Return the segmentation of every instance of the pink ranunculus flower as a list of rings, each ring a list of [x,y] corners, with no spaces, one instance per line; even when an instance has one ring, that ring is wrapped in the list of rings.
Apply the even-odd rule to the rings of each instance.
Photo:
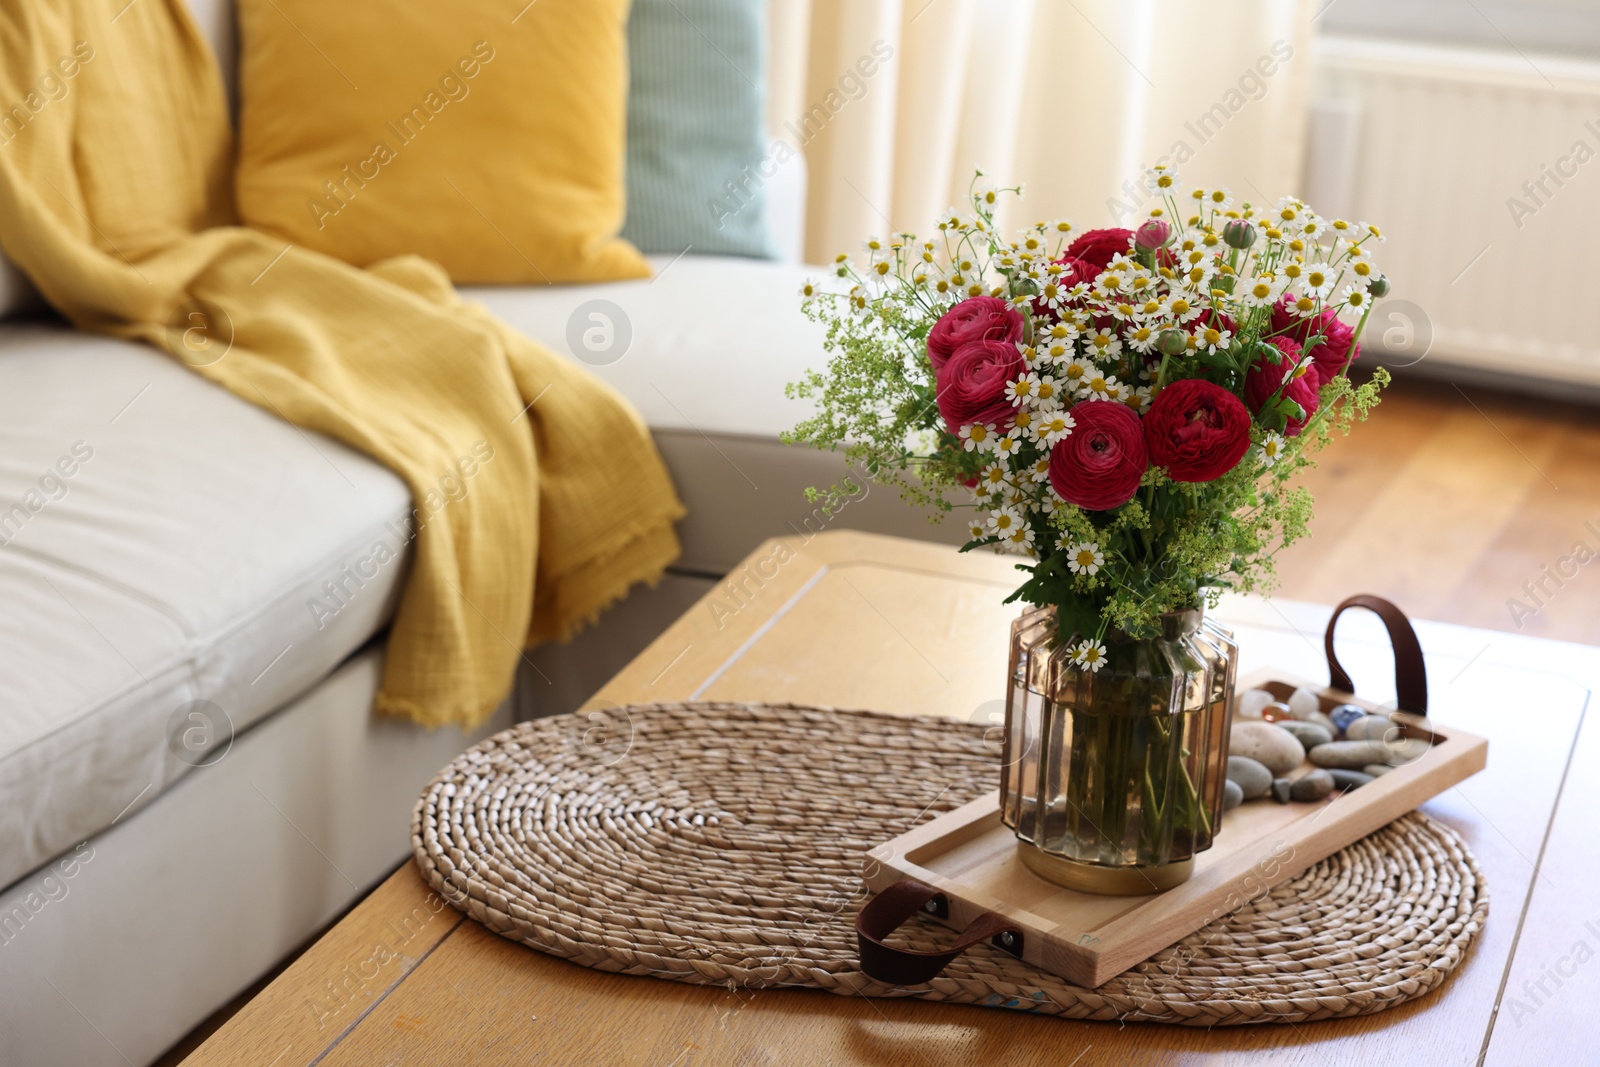
[[[986,295],[969,298],[958,303],[945,312],[930,330],[926,343],[928,358],[935,371],[939,371],[954,352],[968,342],[986,340],[1017,342],[1022,338],[1024,329],[1023,316],[1003,299]]]
[[[1360,347],[1354,340],[1354,329],[1338,317],[1335,311],[1326,308],[1311,317],[1301,317],[1289,309],[1289,298],[1285,295],[1272,308],[1271,331],[1291,338],[1313,356],[1316,381],[1312,384],[1318,389],[1340,373],[1348,363],[1359,357]],[[1321,337],[1307,349],[1308,341],[1319,333]]]
[[[1083,401],[1071,408],[1074,425],[1072,432],[1054,445],[1049,456],[1048,475],[1053,489],[1064,500],[1090,511],[1103,511],[1121,506],[1133,497],[1149,464],[1146,444],[1139,417],[1125,404],[1100,401]]]
[[[1014,424],[1015,410],[1008,392],[1008,384],[1027,373],[1026,364],[1015,344],[1009,341],[974,340],[956,349],[939,369],[937,377],[937,406],[951,433],[958,433],[962,427],[977,424],[989,426],[1004,434]]]
[[[1116,255],[1130,253],[1134,232],[1125,228],[1107,228],[1085,231],[1065,249],[1064,258],[1079,258],[1092,264],[1102,272]]]
[[[1244,398],[1252,412],[1258,412],[1282,388],[1281,395],[1298,404],[1302,410],[1302,417],[1288,420],[1283,432],[1286,437],[1298,436],[1318,408],[1320,383],[1313,367],[1298,371],[1303,354],[1300,344],[1286,336],[1277,336],[1269,341],[1279,352],[1279,362],[1273,363],[1270,354],[1260,354],[1250,368],[1245,385]]]

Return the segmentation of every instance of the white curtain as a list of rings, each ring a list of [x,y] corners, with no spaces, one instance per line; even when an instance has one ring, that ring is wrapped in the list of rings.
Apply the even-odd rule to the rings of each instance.
[[[927,233],[934,218],[962,196],[978,164],[996,185],[1024,184],[1027,197],[1005,220],[1011,226],[1064,215],[1083,229],[1115,224],[1149,208],[1124,190],[1136,188],[1144,167],[1165,157],[1178,164],[1185,184],[1226,185],[1238,200],[1269,201],[1299,190],[1310,61],[1312,0],[873,0],[769,0],[771,25],[769,119],[774,135],[805,154],[809,175],[806,259],[826,263],[838,251],[855,251],[866,236],[898,230]]]

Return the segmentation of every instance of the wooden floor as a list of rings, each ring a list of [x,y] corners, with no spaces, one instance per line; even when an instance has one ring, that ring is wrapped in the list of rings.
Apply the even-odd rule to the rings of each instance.
[[[1387,596],[1415,617],[1600,645],[1600,410],[1412,380],[1393,383],[1368,423],[1329,445],[1303,483],[1317,496],[1313,535],[1279,556],[1280,597],[1331,604],[1357,590]],[[1579,541],[1597,557],[1587,565],[1566,561]],[[1545,591],[1532,598],[1523,585],[1543,579]],[[1507,602],[1514,597],[1534,613],[1514,612]],[[1564,567],[1569,578],[1548,578]]]

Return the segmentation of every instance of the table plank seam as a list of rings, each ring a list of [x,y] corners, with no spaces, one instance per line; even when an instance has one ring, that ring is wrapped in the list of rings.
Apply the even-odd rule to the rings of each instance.
[[[441,937],[418,958],[415,964],[398,976],[339,1032],[306,1067],[318,1067],[343,1041],[355,1029],[404,982],[413,974],[420,970],[430,956],[460,928],[466,917],[463,913],[456,912],[455,921],[447,932]]]
[[[1481,1066],[1487,1059],[1496,1025],[1519,948],[1524,926],[1536,892],[1546,852],[1566,788],[1571,769],[1579,748],[1592,698],[1592,690],[1586,690],[1583,706],[1580,712],[1579,719],[1550,811],[1524,899],[1503,969],[1501,979],[1489,1017],[1484,1037],[1476,1063]]]

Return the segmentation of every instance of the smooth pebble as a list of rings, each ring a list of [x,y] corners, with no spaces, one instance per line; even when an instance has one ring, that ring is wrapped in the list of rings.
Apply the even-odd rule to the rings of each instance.
[[[1287,804],[1291,798],[1292,784],[1287,778],[1277,778],[1272,782],[1271,792],[1274,799],[1280,803]]]
[[[1358,740],[1333,742],[1318,746],[1308,753],[1311,762],[1319,767],[1330,768],[1359,769],[1369,764],[1387,762],[1390,754],[1389,748],[1381,741]]]
[[[1302,687],[1294,690],[1289,697],[1287,702],[1294,718],[1304,721],[1310,719],[1312,715],[1321,713],[1321,703],[1316,694]]]
[[[1281,722],[1276,724],[1279,728],[1289,732],[1308,750],[1313,747],[1331,742],[1333,738],[1331,732],[1324,727],[1315,723],[1293,720],[1286,722]]]
[[[1388,717],[1383,715],[1366,715],[1348,724],[1345,729],[1345,738],[1352,741],[1363,740],[1383,740],[1388,731],[1395,727]]]
[[[1228,759],[1227,780],[1239,786],[1243,800],[1263,796],[1270,790],[1273,774],[1267,767],[1255,759],[1237,755],[1230,755]]]
[[[1308,773],[1297,779],[1291,784],[1290,795],[1293,800],[1307,802],[1321,800],[1330,794],[1335,786],[1335,781],[1330,772],[1319,768]]]
[[[1261,720],[1262,712],[1267,705],[1275,702],[1275,697],[1268,691],[1261,689],[1251,689],[1238,694],[1236,702],[1236,718],[1252,720]]]
[[[1375,780],[1374,776],[1360,771],[1340,768],[1330,770],[1326,772],[1331,776],[1335,786],[1341,790],[1346,790],[1358,788]]]
[[[1244,795],[1238,783],[1232,780],[1226,780],[1224,786],[1223,811],[1228,811],[1238,807],[1244,799]]]
[[[1232,724],[1230,752],[1257,761],[1275,774],[1281,775],[1299,766],[1305,757],[1305,749],[1292,734],[1271,723],[1245,721]],[[1380,754],[1362,762],[1374,762],[1384,760],[1384,755]]]
[[[1386,764],[1371,764],[1361,767],[1361,772],[1373,777],[1379,777],[1396,769]]]
[[[1370,714],[1367,710],[1358,705],[1348,703],[1337,706],[1329,712],[1329,716],[1337,731],[1342,732],[1346,730],[1351,723]]]
[[[1330,717],[1319,711],[1302,721],[1321,726],[1325,729],[1332,735],[1336,735],[1338,732],[1337,728]]]

